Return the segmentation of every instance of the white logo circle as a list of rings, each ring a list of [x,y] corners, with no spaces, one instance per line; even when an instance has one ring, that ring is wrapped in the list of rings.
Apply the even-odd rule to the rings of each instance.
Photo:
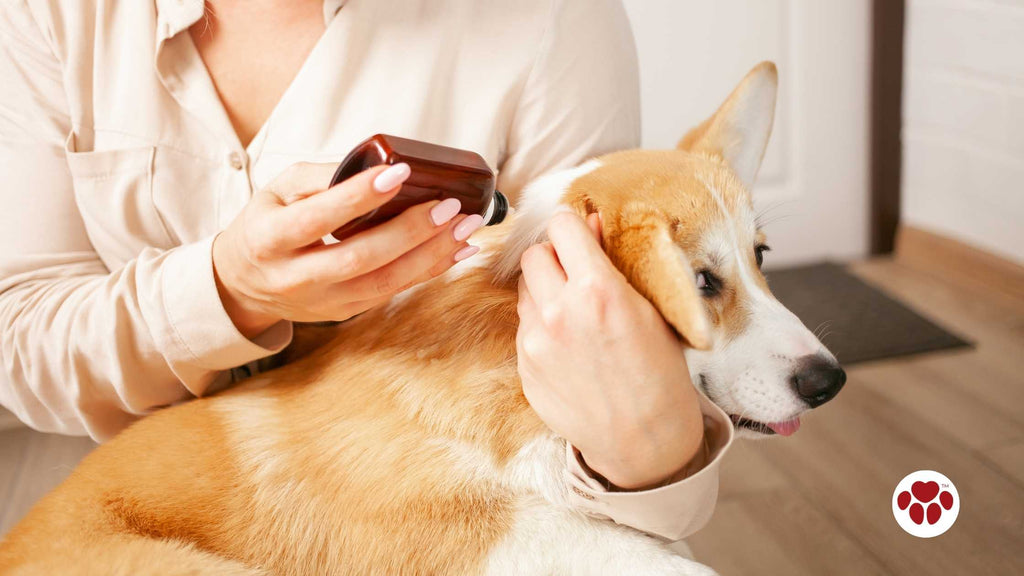
[[[894,517],[903,530],[914,536],[922,538],[931,538],[945,533],[954,523],[960,510],[960,499],[954,484],[943,474],[929,470],[919,470],[909,474],[901,480],[894,491],[892,499],[892,508]]]

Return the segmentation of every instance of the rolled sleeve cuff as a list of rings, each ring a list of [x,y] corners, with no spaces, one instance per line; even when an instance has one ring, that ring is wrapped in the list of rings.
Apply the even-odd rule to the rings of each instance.
[[[701,410],[704,420],[706,449],[703,458],[698,458],[679,474],[682,478],[660,487],[638,491],[611,491],[588,471],[577,450],[567,443],[567,474],[570,490],[570,497],[575,507],[589,515],[612,520],[619,524],[626,525],[667,541],[680,540],[696,532],[710,520],[717,499],[720,461],[732,442],[734,434],[731,421],[726,414],[703,395],[699,393]]]
[[[225,310],[218,293],[213,271],[212,245],[214,236],[198,242],[178,247],[169,253],[163,264],[162,287],[164,312],[180,353],[180,362],[205,371],[222,371],[272,355],[284,349],[292,340],[292,323],[285,321],[278,322],[252,341],[239,332]],[[206,378],[191,378],[187,368],[183,370],[172,361],[172,367],[193,394],[200,395],[208,383]]]

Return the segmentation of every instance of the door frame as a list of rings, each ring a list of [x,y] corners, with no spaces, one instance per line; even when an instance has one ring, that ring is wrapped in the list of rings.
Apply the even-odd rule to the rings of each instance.
[[[888,254],[894,251],[896,233],[900,218],[902,145],[900,135],[902,124],[902,98],[906,0],[873,0],[872,16],[871,65],[870,158],[870,254]]]

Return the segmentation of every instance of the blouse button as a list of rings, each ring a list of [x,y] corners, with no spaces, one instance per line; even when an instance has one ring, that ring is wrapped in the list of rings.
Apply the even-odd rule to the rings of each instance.
[[[245,161],[241,153],[236,152],[232,152],[228,157],[228,162],[231,167],[236,170],[242,170],[245,166]]]

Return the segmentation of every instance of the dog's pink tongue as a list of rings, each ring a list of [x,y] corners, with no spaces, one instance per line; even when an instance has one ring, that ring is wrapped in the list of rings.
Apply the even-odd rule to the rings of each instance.
[[[800,419],[798,417],[787,421],[774,423],[767,423],[766,425],[777,434],[783,436],[789,436],[795,433],[800,427]]]

